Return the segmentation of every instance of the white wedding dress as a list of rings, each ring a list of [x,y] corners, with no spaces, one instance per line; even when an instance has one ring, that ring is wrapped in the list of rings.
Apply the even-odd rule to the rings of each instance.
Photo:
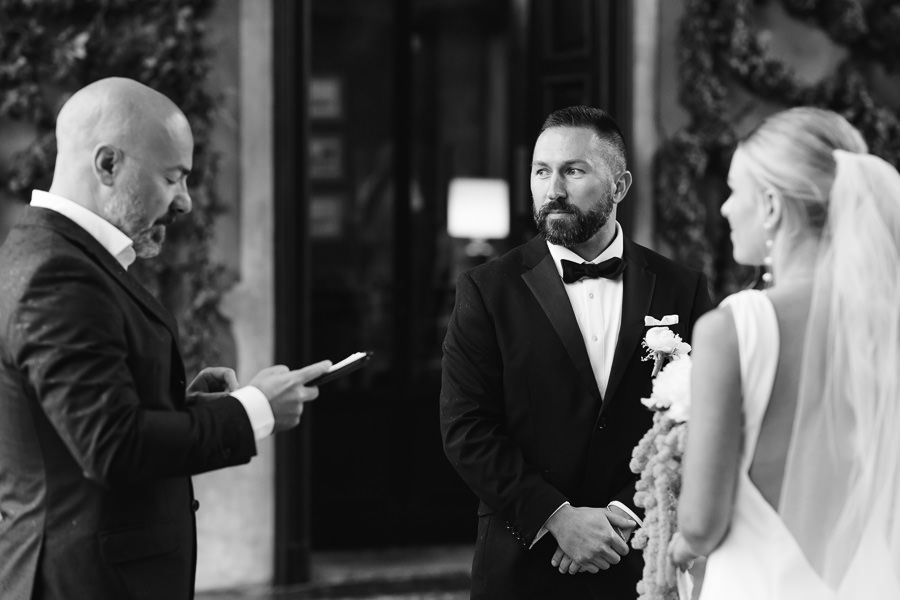
[[[777,318],[772,303],[764,292],[749,290],[729,296],[721,305],[730,306],[734,319],[738,341],[743,398],[743,448],[731,525],[723,542],[709,555],[699,600],[830,600],[838,598],[881,599],[900,599],[900,583],[894,578],[890,554],[874,525],[866,532],[839,591],[831,590],[815,571],[776,510],[769,504],[750,479],[749,470],[754,456],[759,432],[773,386],[780,348]]]

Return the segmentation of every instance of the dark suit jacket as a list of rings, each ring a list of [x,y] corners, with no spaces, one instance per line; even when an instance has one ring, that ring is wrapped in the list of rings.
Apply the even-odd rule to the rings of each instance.
[[[99,243],[67,218],[46,209],[29,207],[0,250],[0,519],[0,599],[185,599],[193,597],[196,542],[191,474],[250,461],[256,450],[251,424],[241,404],[231,396],[216,402],[188,405],[185,398],[185,377],[174,320]]]
[[[681,324],[672,328],[687,341],[695,319],[711,307],[706,278],[626,239],[622,320],[605,399],[601,398],[571,305],[545,241],[541,236],[459,277],[456,302],[444,343],[441,401],[441,425],[445,451],[453,466],[480,499],[472,585],[473,599],[568,598],[636,598],[635,586],[642,567],[639,552],[633,550],[620,564],[598,574],[561,575],[549,565],[557,543],[549,534],[527,549],[548,517],[567,499],[575,506],[604,507],[614,499],[634,508],[633,497],[637,476],[628,469],[632,450],[651,425],[652,415],[639,401],[650,394],[652,363],[641,361],[645,316],[679,315]]]

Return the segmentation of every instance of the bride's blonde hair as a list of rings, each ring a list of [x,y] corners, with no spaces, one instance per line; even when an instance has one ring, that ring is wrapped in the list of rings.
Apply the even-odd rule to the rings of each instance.
[[[792,215],[792,221],[820,233],[826,221],[830,192],[835,178],[836,166],[833,152],[837,150],[860,153],[867,153],[867,146],[860,132],[840,115],[831,111],[810,107],[797,107],[774,114],[762,121],[737,147],[743,154],[751,176],[763,190],[772,189],[782,197],[784,210]]]

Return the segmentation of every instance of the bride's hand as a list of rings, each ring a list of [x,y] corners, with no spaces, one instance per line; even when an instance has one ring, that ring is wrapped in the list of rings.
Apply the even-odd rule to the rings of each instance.
[[[692,551],[690,547],[684,539],[680,532],[676,532],[669,544],[668,549],[668,554],[672,563],[683,570],[690,569],[698,555]]]

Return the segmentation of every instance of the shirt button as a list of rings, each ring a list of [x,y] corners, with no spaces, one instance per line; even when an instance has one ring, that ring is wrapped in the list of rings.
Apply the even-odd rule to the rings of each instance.
[[[594,297],[594,293],[589,293],[588,295],[589,299],[593,299]]]
[[[597,342],[598,340],[598,336],[594,335],[593,337],[592,335],[592,341]]]
[[[192,502],[192,508],[194,512],[198,511],[199,507],[199,501],[195,499]]]

